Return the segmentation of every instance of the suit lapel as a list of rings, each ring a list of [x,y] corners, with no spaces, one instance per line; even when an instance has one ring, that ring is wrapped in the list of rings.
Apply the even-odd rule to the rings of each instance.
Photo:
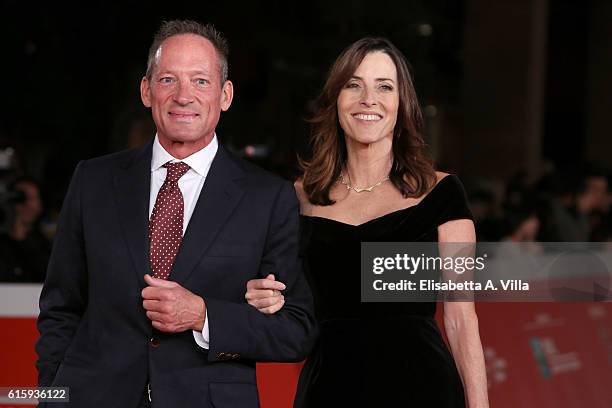
[[[151,170],[152,141],[142,148],[135,151],[131,158],[124,163],[115,176],[116,197],[120,220],[125,240],[130,252],[140,284],[145,287],[144,274],[150,273],[149,253],[148,222]]]
[[[215,156],[185,233],[171,273],[170,279],[181,284],[185,282],[230,216],[241,199],[244,193],[244,189],[239,182],[245,175],[244,170],[236,164],[221,145]]]

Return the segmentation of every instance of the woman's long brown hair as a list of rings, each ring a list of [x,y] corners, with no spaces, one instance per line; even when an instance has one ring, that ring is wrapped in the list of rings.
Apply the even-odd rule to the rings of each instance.
[[[347,158],[347,154],[343,131],[338,121],[337,102],[339,94],[367,54],[378,51],[386,53],[392,60],[396,67],[398,80],[399,102],[398,116],[394,130],[392,146],[393,162],[389,176],[391,181],[404,197],[418,197],[426,193],[435,182],[436,177],[433,162],[421,133],[423,126],[422,114],[405,57],[389,40],[382,38],[366,37],[357,41],[344,50],[332,65],[323,89],[317,100],[315,111],[310,121],[312,128],[312,159],[299,161],[303,171],[303,188],[311,203],[317,205],[330,205],[335,203],[330,197],[330,190],[339,177]]]

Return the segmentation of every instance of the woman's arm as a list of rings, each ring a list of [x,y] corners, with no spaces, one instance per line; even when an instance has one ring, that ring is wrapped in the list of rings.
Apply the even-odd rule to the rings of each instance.
[[[249,304],[257,309],[262,313],[267,314],[273,314],[280,310],[284,305],[285,301],[284,297],[281,292],[285,287],[284,283],[276,281],[274,275],[270,274],[264,279],[253,279],[248,281],[247,286],[247,291],[245,294],[245,298]],[[303,189],[302,179],[300,178],[294,182],[295,191],[300,205],[300,214],[306,214],[311,207],[306,194]]]
[[[489,407],[487,389],[487,382],[484,356],[478,328],[478,321],[473,301],[445,301],[444,306],[444,326],[453,356],[464,385],[468,408],[476,408]],[[475,237],[474,225],[471,220],[463,219],[446,222],[438,227],[438,236],[440,244],[447,242],[466,243],[475,243]]]

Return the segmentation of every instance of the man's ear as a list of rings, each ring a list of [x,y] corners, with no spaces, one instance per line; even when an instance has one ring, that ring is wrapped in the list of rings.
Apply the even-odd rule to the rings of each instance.
[[[223,85],[222,89],[221,100],[221,107],[222,111],[227,111],[229,108],[232,102],[233,98],[233,85],[231,81],[227,80]]]
[[[149,108],[151,107],[150,88],[150,84],[146,76],[142,78],[140,86],[141,99],[144,105],[144,106]]]

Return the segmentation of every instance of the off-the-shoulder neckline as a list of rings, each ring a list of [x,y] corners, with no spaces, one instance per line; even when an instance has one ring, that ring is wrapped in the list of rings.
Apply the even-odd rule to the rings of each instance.
[[[396,214],[411,210],[419,206],[431,196],[445,180],[453,177],[453,174],[447,174],[439,180],[429,193],[427,193],[423,199],[417,203],[410,206],[406,207],[396,210],[390,212],[363,222],[359,224],[352,224],[340,221],[335,219],[318,216],[313,216],[300,214],[300,217],[334,223],[350,227],[356,228],[364,226]]]

